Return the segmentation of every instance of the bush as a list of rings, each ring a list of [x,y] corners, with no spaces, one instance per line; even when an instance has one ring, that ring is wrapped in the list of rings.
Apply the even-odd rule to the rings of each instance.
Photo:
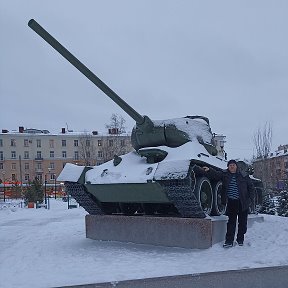
[[[284,190],[280,192],[279,196],[279,205],[277,209],[278,215],[281,216],[288,217],[288,192],[285,190]]]
[[[272,215],[276,215],[276,212],[277,208],[273,199],[268,193],[266,196],[265,194],[263,201],[261,209],[260,208],[259,213],[267,214]]]

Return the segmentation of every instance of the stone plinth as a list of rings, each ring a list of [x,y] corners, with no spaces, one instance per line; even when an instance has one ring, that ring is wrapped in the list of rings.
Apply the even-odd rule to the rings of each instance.
[[[227,219],[227,216],[207,217],[203,219],[193,218],[156,217],[146,216],[132,216],[110,215],[86,215],[85,221],[86,223],[86,237],[95,240],[105,240],[127,242],[142,244],[158,245],[172,247],[204,249],[211,247],[214,244],[223,241],[225,236]],[[258,216],[248,218],[248,226],[251,226],[254,221],[262,222],[264,217]]]
[[[226,229],[228,218],[228,217],[223,215],[221,216],[213,216],[211,217],[212,225],[212,244],[214,244],[225,240]],[[254,222],[262,222],[264,221],[264,217],[259,215],[251,214],[249,214],[248,217],[247,228],[248,226],[248,234],[249,232],[249,228],[251,228]],[[237,232],[237,226],[236,231],[235,235]]]

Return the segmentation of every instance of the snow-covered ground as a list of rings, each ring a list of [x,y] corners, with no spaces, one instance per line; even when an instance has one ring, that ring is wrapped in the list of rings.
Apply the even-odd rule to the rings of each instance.
[[[187,274],[235,269],[284,265],[288,265],[288,218],[268,215],[264,215],[264,223],[254,223],[246,235],[246,244],[242,247],[236,246],[229,249],[223,249],[221,242],[206,250],[159,247],[127,243],[89,240],[85,238],[84,217],[87,213],[81,208],[67,209],[67,203],[58,200],[50,199],[50,210],[6,207],[0,209],[0,287],[7,288],[15,287],[32,288],[51,287],[78,284],[113,281],[182,274]]]

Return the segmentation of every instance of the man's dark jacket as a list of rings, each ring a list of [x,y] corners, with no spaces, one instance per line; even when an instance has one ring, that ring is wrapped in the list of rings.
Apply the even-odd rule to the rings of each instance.
[[[236,178],[239,194],[239,196],[242,208],[243,211],[249,208],[250,203],[254,202],[255,193],[254,195],[254,186],[249,176],[243,176],[238,170],[235,174],[236,174]],[[208,172],[213,179],[222,181],[221,203],[226,205],[227,201],[227,193],[228,187],[232,176],[233,176],[232,172],[231,174],[228,169],[223,171],[224,172],[213,170],[215,169],[210,168]]]

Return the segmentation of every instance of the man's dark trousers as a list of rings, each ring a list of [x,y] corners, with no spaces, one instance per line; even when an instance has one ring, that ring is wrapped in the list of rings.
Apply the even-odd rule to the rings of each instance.
[[[235,242],[234,241],[235,233],[236,229],[237,215],[238,217],[238,229],[236,241],[239,243],[244,241],[244,234],[246,233],[247,229],[247,227],[248,209],[243,211],[242,212],[242,207],[241,203],[239,199],[228,199],[227,207],[226,211],[226,215],[228,216],[227,228],[226,237],[226,242],[231,243]]]

